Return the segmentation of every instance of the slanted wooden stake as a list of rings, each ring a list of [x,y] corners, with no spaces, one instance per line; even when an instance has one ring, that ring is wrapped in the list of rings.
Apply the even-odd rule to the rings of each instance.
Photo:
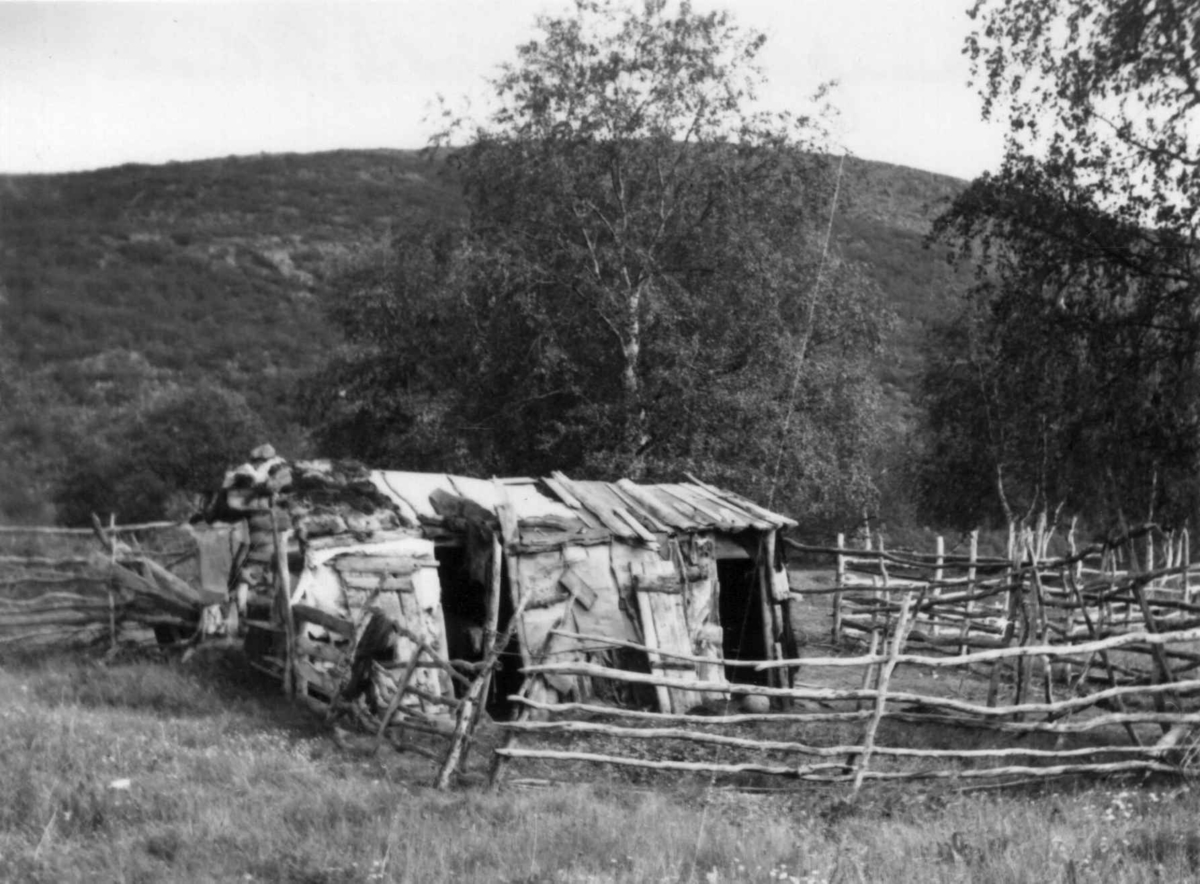
[[[1079,587],[1079,583],[1075,576],[1074,572],[1070,572],[1068,585],[1076,600],[1090,637],[1093,642],[1099,639],[1100,633],[1089,613],[1086,601]],[[1112,690],[1117,688],[1117,683],[1110,657],[1106,651],[1100,651],[1100,658],[1104,666],[1108,684]],[[1142,746],[1141,741],[1135,729],[1131,723],[1126,720],[1124,727],[1132,743],[1136,746]],[[1126,709],[1122,698],[1118,695],[1116,699],[1117,706],[1121,713],[1125,713]],[[1080,675],[1081,683],[1090,665],[1090,657]]]
[[[1132,584],[1132,588],[1141,611],[1146,633],[1155,634],[1159,632],[1159,628],[1146,598],[1144,590],[1144,581],[1135,579]],[[1165,650],[1162,645],[1153,645],[1152,650],[1157,672],[1157,680],[1164,684],[1171,683],[1176,680]],[[1157,710],[1161,713],[1165,711],[1165,702],[1162,694],[1156,692],[1154,699]],[[1161,726],[1164,734],[1171,728],[1164,722]],[[1180,697],[1175,695],[1176,708],[1180,708]]]
[[[904,593],[887,660],[881,668],[878,681],[873,714],[866,727],[861,750],[856,763],[852,787],[851,800],[855,799],[860,789],[874,748],[876,733],[885,710],[887,688],[906,639],[912,602],[911,593]]]
[[[499,640],[498,627],[503,572],[500,565],[503,560],[503,545],[498,531],[492,531],[492,566],[485,627],[485,660],[494,648],[496,655],[496,665],[485,668],[478,677],[485,680],[478,700],[475,704],[474,713],[458,765],[460,770],[465,768],[470,750],[472,738],[484,712],[495,670],[498,666],[500,657],[504,652],[505,646],[497,646]]]
[[[1001,640],[1004,648],[1011,644],[1015,631],[1015,622],[1019,612],[1020,595],[1023,591],[1023,577],[1020,570],[1019,563],[1016,559],[1015,525],[1010,524],[1008,544],[1009,555],[1008,578],[1008,596],[1005,623]],[[990,675],[987,697],[987,705],[993,708],[997,704],[1000,675],[1007,661],[999,660],[993,665]]]
[[[421,655],[429,650],[423,642],[418,641],[415,648],[398,681],[396,690],[383,715],[376,736],[372,752],[377,753],[392,718],[398,709],[404,694],[415,672]]]
[[[1181,585],[1183,597],[1185,604],[1193,604],[1193,597],[1189,574],[1190,566],[1190,556],[1189,533],[1186,527],[1181,530],[1179,554],[1179,564],[1181,576]]]
[[[876,604],[871,607],[871,633],[868,656],[874,656],[879,648],[881,630],[886,633],[886,618],[891,615],[886,615],[882,623],[879,622],[880,605]],[[871,664],[864,668],[861,690],[870,690],[876,682],[880,669],[878,664]],[[883,591],[882,600],[890,605],[891,595],[889,587],[889,576],[885,559],[881,557],[879,561]],[[875,587],[872,591],[872,600],[877,603],[881,600],[880,590]],[[880,553],[884,553],[884,541],[881,533],[877,538]],[[866,547],[870,548],[869,538]]]
[[[280,532],[276,518],[277,495],[273,493],[269,498],[272,533],[275,550],[276,588],[279,610],[284,621],[285,651],[283,678],[283,691],[288,696],[294,695],[296,682],[294,661],[296,638],[295,624],[291,608],[291,596],[287,550],[287,543],[291,532]],[[302,693],[307,695],[307,683],[304,683]]]
[[[532,593],[525,593],[518,604],[503,635],[492,644],[478,674],[457,709],[455,728],[451,738],[451,744],[436,780],[436,789],[443,790],[449,787],[451,777],[459,764],[473,733],[474,725],[480,717],[474,711],[481,703],[492,673],[502,652],[514,635]]]

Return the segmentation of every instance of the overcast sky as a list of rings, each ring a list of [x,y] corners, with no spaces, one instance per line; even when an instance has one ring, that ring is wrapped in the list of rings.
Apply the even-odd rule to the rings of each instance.
[[[90,169],[130,162],[160,162],[252,153],[374,147],[420,148],[432,130],[424,119],[433,96],[481,95],[482,81],[532,33],[536,13],[570,11],[570,0],[379,0],[375,2],[16,3],[0,0],[0,172],[39,172]],[[796,107],[822,80],[839,80],[834,100],[841,111],[838,146],[860,156],[968,178],[999,164],[1002,132],[981,122],[961,46],[969,25],[963,0],[697,0],[699,10],[725,6],[742,23],[769,35],[762,61],[771,84],[764,98],[777,107]]]

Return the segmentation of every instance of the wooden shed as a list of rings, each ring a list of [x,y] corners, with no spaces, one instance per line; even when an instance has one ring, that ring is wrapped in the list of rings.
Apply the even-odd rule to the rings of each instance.
[[[657,485],[572,480],[559,472],[544,478],[479,479],[441,474],[363,470],[318,460],[275,469],[270,495],[274,516],[251,515],[251,535],[259,522],[258,567],[248,579],[267,581],[261,560],[275,562],[273,586],[287,563],[286,596],[293,618],[272,601],[248,610],[253,655],[278,665],[289,659],[299,689],[329,699],[374,679],[375,705],[391,706],[389,688],[407,692],[398,705],[427,717],[453,705],[453,661],[480,662],[493,629],[498,635],[517,619],[488,703],[493,714],[503,713],[507,697],[519,691],[537,700],[598,700],[686,712],[705,698],[685,687],[656,687],[635,695],[629,686],[577,676],[548,675],[525,682],[520,668],[531,663],[585,661],[665,675],[680,682],[786,678],[723,665],[729,659],[770,659],[795,656],[786,572],[778,532],[795,522],[700,481]],[[363,640],[372,620],[393,624],[391,641]],[[422,643],[430,659],[399,675]],[[253,507],[255,498],[244,482],[235,497],[240,507]],[[278,547],[270,557],[262,547],[269,529]],[[374,673],[365,676],[367,647]],[[656,649],[648,654],[627,644]]]
[[[738,496],[697,481],[660,485],[572,480],[560,473],[540,479],[481,480],[447,475],[381,471],[371,474],[376,487],[395,502],[403,518],[421,525],[422,535],[434,542],[444,615],[456,656],[470,660],[479,648],[462,637],[486,626],[489,607],[497,608],[501,626],[518,608],[522,610],[511,654],[513,663],[592,661],[634,667],[680,680],[725,681],[727,659],[773,659],[796,654],[788,613],[788,584],[778,532],[795,522]],[[620,695],[616,686],[576,676],[556,676],[524,687],[531,696],[548,700],[599,698],[616,702],[651,701],[664,711],[684,711],[702,703],[702,696],[686,689],[658,688],[649,698]],[[662,655],[629,652],[620,642],[641,644],[661,650]],[[503,704],[503,690],[516,690],[521,682],[502,678],[496,704]],[[756,678],[754,670],[730,669],[729,677]],[[500,598],[488,597],[497,586]]]

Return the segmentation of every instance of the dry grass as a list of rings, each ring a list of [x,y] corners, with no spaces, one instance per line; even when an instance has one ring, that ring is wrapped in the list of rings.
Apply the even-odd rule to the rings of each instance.
[[[1183,881],[1200,876],[1200,837],[1193,827],[1200,801],[1184,781],[1069,785],[1029,792],[960,792],[949,786],[873,786],[851,807],[843,791],[802,786],[762,794],[712,788],[704,777],[655,780],[594,768],[578,781],[546,788],[509,788],[497,795],[469,785],[449,795],[430,790],[432,766],[418,756],[385,751],[375,758],[361,751],[361,741],[337,739],[310,714],[290,706],[243,668],[236,653],[225,651],[188,662],[128,661],[104,667],[74,659],[12,664],[0,670],[0,881],[541,882],[914,881]]]

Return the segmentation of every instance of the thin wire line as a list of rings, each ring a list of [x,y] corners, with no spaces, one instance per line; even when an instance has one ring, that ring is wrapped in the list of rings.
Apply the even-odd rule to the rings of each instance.
[[[811,334],[816,302],[825,269],[840,190],[846,155],[844,151],[839,161],[829,219],[816,278],[814,282],[805,331],[797,357],[786,416],[768,498],[767,509],[772,506],[788,432],[795,407],[795,400],[808,344]],[[715,786],[717,771],[714,766],[707,786],[691,864],[685,884],[691,884],[694,880],[700,847],[703,840],[712,791]],[[743,610],[739,641],[739,650],[745,639],[745,633],[750,611],[748,603]],[[755,556],[753,573],[757,575],[762,565],[762,550],[761,545]],[[726,747],[719,747],[717,751],[718,757]],[[763,649],[769,654],[769,649]]]
[[[772,507],[789,430],[795,410],[795,403],[808,345],[811,338],[816,303],[825,269],[840,190],[846,153],[840,158],[828,223],[817,274],[813,287],[806,324],[798,351],[789,400],[767,502],[768,510]]]

